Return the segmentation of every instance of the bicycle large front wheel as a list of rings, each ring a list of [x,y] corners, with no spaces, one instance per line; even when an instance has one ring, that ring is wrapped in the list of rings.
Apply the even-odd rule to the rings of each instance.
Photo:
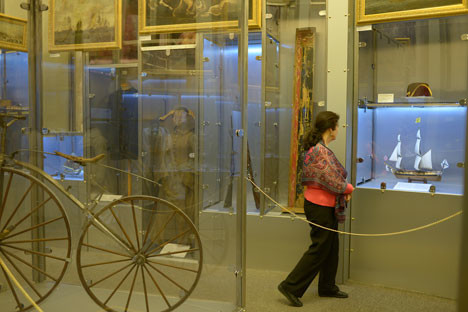
[[[54,193],[43,182],[29,174],[17,169],[4,167],[0,169],[0,256],[13,275],[36,303],[40,303],[53,292],[62,279],[70,261],[71,249],[71,232],[67,216],[61,203]],[[0,293],[2,311],[25,311],[32,306],[15,285],[11,278],[2,267],[0,275],[0,279],[9,291]]]
[[[194,225],[184,212],[167,201],[152,196],[128,196],[110,203],[89,219],[80,239],[77,252],[77,265],[80,278],[84,288],[94,301],[107,311],[171,311],[184,302],[193,291],[200,277],[202,266],[202,250],[200,237]]]

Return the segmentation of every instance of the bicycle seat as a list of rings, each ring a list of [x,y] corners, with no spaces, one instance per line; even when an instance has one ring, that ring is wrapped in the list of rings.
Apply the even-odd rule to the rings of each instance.
[[[105,157],[105,154],[100,154],[92,158],[85,158],[62,153],[57,151],[54,151],[55,156],[56,155],[72,161],[78,163],[83,166],[87,164],[85,163],[94,163],[100,160]]]

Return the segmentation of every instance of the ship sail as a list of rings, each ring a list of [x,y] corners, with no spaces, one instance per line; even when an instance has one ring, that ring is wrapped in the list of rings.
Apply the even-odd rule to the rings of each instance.
[[[442,172],[445,168],[446,170],[449,166],[448,162],[445,158],[441,163],[442,171],[436,171],[433,170],[432,165],[432,150],[430,149],[423,154],[421,151],[421,147],[422,138],[420,129],[417,129],[416,142],[414,146],[415,157],[413,166],[416,171],[412,170],[408,170],[400,167],[402,160],[400,135],[398,135],[398,141],[390,157],[388,160],[396,162],[396,170],[385,162],[387,171],[391,171],[397,179],[408,179],[408,182],[417,181],[423,181],[425,184],[428,181],[440,181],[442,177]],[[387,161],[387,156],[383,159]]]
[[[398,169],[402,168],[401,167],[401,162],[402,158],[401,153],[401,143],[400,136],[399,134],[397,138],[398,142],[393,151],[389,159],[391,161],[396,161],[396,163],[395,167]]]
[[[417,135],[417,139],[415,144],[414,151],[416,154],[417,155],[421,156],[420,145],[421,139],[420,130],[418,130]]]
[[[430,150],[423,155],[421,155],[420,145],[421,143],[421,136],[420,131],[418,128],[417,135],[417,139],[415,145],[414,150],[416,154],[414,165],[415,170],[420,170],[425,169],[432,170],[432,157],[431,150]]]
[[[420,169],[425,169],[432,170],[432,163],[431,150],[430,150],[424,154],[421,158],[421,160],[419,166]]]
[[[420,166],[419,168],[420,165],[421,159],[422,158],[420,155],[416,155],[414,165],[415,170],[420,170]]]

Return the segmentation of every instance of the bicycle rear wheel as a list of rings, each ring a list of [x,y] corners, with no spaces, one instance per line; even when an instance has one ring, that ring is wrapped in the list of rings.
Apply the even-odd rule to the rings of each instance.
[[[67,216],[62,204],[50,188],[38,179],[27,173],[13,168],[4,167],[0,169],[0,256],[15,277],[36,303],[40,303],[53,292],[62,279],[70,261],[71,249],[71,232]],[[3,311],[24,311],[32,307],[29,302],[15,286],[7,273],[1,268],[0,280],[9,290],[0,294]]]
[[[164,200],[149,196],[128,196],[111,203],[94,215],[95,220],[105,225],[106,229],[102,230],[92,217],[85,227],[80,239],[77,251],[77,266],[82,285],[94,301],[106,311],[172,311],[188,298],[198,283],[202,267],[202,249],[199,234],[191,220],[176,206]],[[119,238],[124,244],[117,243],[113,236]]]

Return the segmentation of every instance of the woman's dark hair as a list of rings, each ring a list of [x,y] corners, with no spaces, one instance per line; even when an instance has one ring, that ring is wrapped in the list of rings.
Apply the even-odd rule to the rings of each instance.
[[[329,111],[323,111],[318,114],[315,119],[315,122],[313,126],[306,134],[304,138],[304,149],[307,150],[316,145],[322,139],[322,135],[329,129],[335,129],[338,123],[339,115],[333,112]]]

